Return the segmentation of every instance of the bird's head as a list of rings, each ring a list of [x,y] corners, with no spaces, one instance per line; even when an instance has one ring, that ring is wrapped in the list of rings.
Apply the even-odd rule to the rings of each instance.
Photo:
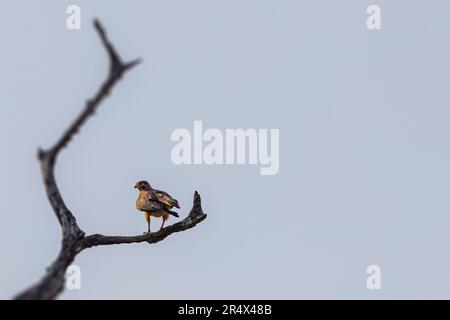
[[[135,184],[134,188],[138,189],[140,191],[149,191],[151,190],[151,186],[150,185],[147,181],[143,180],[144,181],[140,181]]]

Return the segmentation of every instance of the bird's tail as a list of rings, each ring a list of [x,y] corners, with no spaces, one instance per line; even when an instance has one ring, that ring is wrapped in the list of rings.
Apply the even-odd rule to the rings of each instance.
[[[178,217],[179,217],[178,213],[170,210],[167,210],[168,213],[173,216]]]

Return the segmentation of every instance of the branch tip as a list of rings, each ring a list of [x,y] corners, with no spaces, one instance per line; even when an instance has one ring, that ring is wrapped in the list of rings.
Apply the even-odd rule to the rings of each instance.
[[[135,59],[129,62],[122,66],[126,70],[130,69],[135,66],[142,63],[144,61],[140,58],[136,58],[138,59]]]
[[[37,157],[41,162],[45,156],[46,152],[42,148],[38,148],[37,153]]]

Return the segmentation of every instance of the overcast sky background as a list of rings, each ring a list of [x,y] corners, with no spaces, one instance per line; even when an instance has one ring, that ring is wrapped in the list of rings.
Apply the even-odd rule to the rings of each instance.
[[[132,186],[140,179],[147,179],[156,187],[168,191],[181,202],[183,218],[190,209],[194,190],[200,191],[208,219],[190,231],[174,234],[157,245],[136,244],[93,248],[81,253],[75,261],[82,271],[82,290],[63,292],[61,299],[104,298],[175,299],[258,298],[450,298],[450,173],[449,128],[450,112],[450,3],[446,1],[273,1],[26,1],[3,1],[0,12],[0,143],[3,152],[0,161],[0,253],[0,298],[8,298],[40,279],[60,248],[60,228],[45,196],[36,155],[38,146],[49,147],[79,112],[104,79],[108,60],[90,21],[98,16],[124,60],[142,56],[144,63],[127,74],[82,131],[62,153],[56,169],[57,180],[68,207],[74,212],[81,227],[87,234],[139,235],[147,228],[143,215],[134,209],[137,192]],[[183,127],[192,131],[194,120],[202,120],[205,128],[280,128],[280,172],[274,176],[260,176],[258,166],[175,166],[170,160],[172,130]],[[372,3],[382,6],[382,31],[370,32],[366,27],[366,7]],[[66,27],[66,6],[78,3],[82,11],[82,30],[70,32]],[[366,287],[366,268],[375,263],[382,269],[382,291],[369,291]]]

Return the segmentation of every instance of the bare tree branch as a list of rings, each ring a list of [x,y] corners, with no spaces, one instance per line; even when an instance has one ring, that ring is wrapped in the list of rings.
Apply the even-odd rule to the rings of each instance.
[[[107,236],[99,234],[96,234],[88,236],[79,241],[75,251],[81,251],[90,247],[117,244],[125,244],[147,242],[151,244],[159,242],[165,239],[165,238],[173,233],[180,232],[192,228],[205,219],[207,215],[202,210],[200,196],[196,191],[194,195],[193,208],[187,217],[181,221],[166,227],[159,231],[151,234],[150,236],[146,234],[135,236]]]
[[[57,157],[62,149],[67,146],[73,137],[78,132],[89,117],[93,115],[100,104],[109,94],[114,86],[126,71],[140,63],[141,59],[136,59],[126,63],[122,61],[108,38],[104,29],[98,20],[94,20],[94,26],[109,57],[109,74],[94,96],[86,102],[85,108],[50,149],[38,151],[38,157],[40,162],[42,175],[48,199],[61,226],[62,232],[62,241],[60,251],[56,259],[48,269],[46,275],[37,283],[14,298],[17,299],[53,299],[64,289],[65,275],[66,270],[82,250],[96,246],[118,244],[147,242],[151,244],[161,241],[171,234],[189,229],[204,220],[207,215],[202,211],[200,195],[195,191],[193,206],[189,214],[186,218],[155,233],[135,236],[108,236],[97,234],[86,236],[77,223],[75,217],[65,204],[56,182],[54,171]]]

